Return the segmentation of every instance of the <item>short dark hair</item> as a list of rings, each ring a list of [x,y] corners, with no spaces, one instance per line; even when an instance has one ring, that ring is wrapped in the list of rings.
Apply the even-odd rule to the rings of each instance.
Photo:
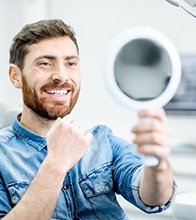
[[[28,52],[28,50],[29,46],[40,41],[44,39],[48,39],[58,37],[68,36],[75,44],[78,52],[79,54],[79,49],[73,28],[69,25],[65,24],[62,20],[58,19],[44,19],[46,20],[41,20],[37,22],[28,24],[24,26],[21,30],[13,39],[12,44],[10,48],[10,57],[9,62],[14,64],[16,65],[22,70],[24,66],[24,59]]]

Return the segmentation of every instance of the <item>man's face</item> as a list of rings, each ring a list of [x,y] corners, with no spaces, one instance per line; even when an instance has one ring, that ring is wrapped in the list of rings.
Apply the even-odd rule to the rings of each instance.
[[[76,47],[72,40],[68,37],[58,37],[60,38],[55,38],[44,40],[36,44],[31,45],[28,53],[25,59],[25,64],[22,73],[22,88],[24,103],[27,107],[40,116],[49,119],[55,119],[59,117],[63,117],[71,112],[78,98],[80,90],[80,74],[79,59]]]

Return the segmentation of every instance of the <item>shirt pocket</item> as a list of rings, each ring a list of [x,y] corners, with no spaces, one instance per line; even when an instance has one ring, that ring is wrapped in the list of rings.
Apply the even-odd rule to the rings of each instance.
[[[21,181],[23,182],[12,182],[8,184],[8,189],[12,203],[13,205],[14,203],[14,205],[18,203],[18,202],[22,197],[26,191],[28,187],[29,184],[27,182]]]
[[[80,186],[82,190],[87,197],[93,197],[102,194],[109,193],[113,188],[113,184],[111,167],[109,165],[105,164],[103,166],[93,170],[89,173],[83,176],[80,180]]]
[[[89,205],[88,209],[92,210],[96,217],[96,219],[103,219],[101,220],[113,219],[117,220],[120,219],[124,219],[125,215],[124,211],[122,209],[119,205],[117,201],[113,187],[112,169],[112,165],[110,164],[105,164],[100,167],[96,169],[93,169],[92,171],[85,175],[81,178],[79,183],[82,190],[85,196],[86,202],[85,200],[85,205]],[[88,218],[83,218],[86,219]]]

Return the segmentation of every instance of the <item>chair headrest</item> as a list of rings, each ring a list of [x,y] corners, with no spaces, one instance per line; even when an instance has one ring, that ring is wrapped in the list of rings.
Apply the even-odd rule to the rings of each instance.
[[[0,129],[1,129],[10,125],[11,125],[15,117],[21,112],[21,108],[14,108],[10,107],[5,104],[1,102],[0,103]]]

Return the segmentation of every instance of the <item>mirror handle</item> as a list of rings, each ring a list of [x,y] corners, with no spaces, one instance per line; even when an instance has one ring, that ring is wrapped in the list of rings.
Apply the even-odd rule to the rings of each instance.
[[[153,166],[157,166],[159,163],[159,161],[157,157],[150,155],[142,155],[142,159],[144,166],[148,167]],[[138,120],[143,121],[148,121],[153,119],[150,117],[144,117],[146,118],[141,118]]]
[[[159,162],[158,158],[154,156],[150,155],[142,155],[142,159],[144,166],[149,167],[153,166],[157,166]]]

